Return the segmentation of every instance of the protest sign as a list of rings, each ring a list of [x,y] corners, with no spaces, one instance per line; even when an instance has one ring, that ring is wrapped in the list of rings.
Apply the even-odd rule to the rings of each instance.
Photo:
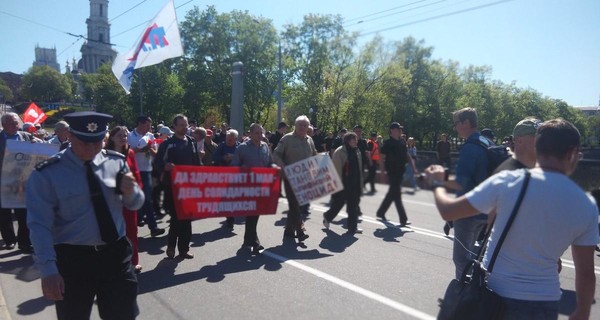
[[[325,154],[318,154],[318,155],[284,166],[286,176],[300,205],[304,205],[314,200],[339,191],[343,190],[343,185],[329,156]]]
[[[36,143],[32,143],[28,141],[23,141],[7,140],[5,150],[2,168],[0,187],[1,204],[3,208],[25,208],[25,186],[28,179],[36,164],[48,158],[59,151],[60,146],[56,144]]]
[[[194,219],[214,217],[240,216],[274,214],[277,209],[280,186],[280,170],[272,168],[258,168],[195,166],[175,166],[171,173],[172,188],[176,212],[179,219]]]

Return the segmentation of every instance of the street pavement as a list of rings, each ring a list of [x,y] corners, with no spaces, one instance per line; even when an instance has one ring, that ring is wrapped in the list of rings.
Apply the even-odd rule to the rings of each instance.
[[[258,225],[259,238],[266,249],[261,255],[252,256],[248,250],[240,249],[244,233],[243,219],[237,219],[233,232],[223,229],[223,218],[204,219],[193,223],[192,251],[196,258],[189,260],[165,260],[166,237],[151,238],[147,227],[139,227],[140,245],[140,261],[144,269],[138,277],[140,319],[434,319],[439,309],[438,302],[455,271],[451,258],[452,240],[444,235],[442,229],[443,223],[434,205],[431,191],[403,192],[403,198],[412,226],[398,228],[398,216],[393,205],[387,212],[388,224],[375,219],[375,213],[387,189],[387,185],[377,184],[378,193],[364,195],[361,201],[363,234],[347,235],[344,227],[346,216],[344,211],[332,222],[330,230],[325,230],[322,223],[322,214],[327,208],[328,197],[313,202],[306,226],[309,237],[303,247],[283,237],[287,206],[286,199],[280,199],[277,215],[261,216]],[[55,319],[54,305],[42,297],[39,278],[31,256],[21,254],[16,250],[10,251],[2,250],[0,254],[0,294],[0,319]],[[560,305],[560,319],[565,319],[575,306],[573,262],[569,250],[563,258],[561,280],[563,295]],[[600,305],[594,304],[591,319],[600,319]],[[596,274],[600,276],[600,255],[596,255]],[[160,223],[160,227],[168,227],[166,216]],[[91,319],[100,319],[95,307]],[[600,294],[600,285],[596,284],[596,294]]]

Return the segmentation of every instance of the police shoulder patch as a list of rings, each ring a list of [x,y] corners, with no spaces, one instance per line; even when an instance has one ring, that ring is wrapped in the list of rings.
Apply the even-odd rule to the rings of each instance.
[[[109,155],[116,156],[120,158],[125,159],[126,157],[125,155],[116,151],[104,149],[102,151],[105,155]]]
[[[40,171],[47,167],[48,167],[53,164],[58,163],[60,160],[60,156],[57,156],[55,155],[39,163],[35,166],[36,171]]]

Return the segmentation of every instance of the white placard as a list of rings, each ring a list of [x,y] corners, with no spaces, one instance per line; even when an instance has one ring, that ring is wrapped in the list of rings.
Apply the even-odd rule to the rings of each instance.
[[[25,186],[28,179],[36,164],[48,158],[59,151],[60,145],[56,144],[38,143],[33,143],[26,141],[7,140],[2,167],[0,190],[1,201],[2,208],[25,208]]]
[[[333,163],[328,155],[324,154],[318,154],[318,155],[287,165],[283,168],[286,176],[300,205],[310,203],[311,201],[325,196],[343,190],[343,186],[340,178],[336,171]]]

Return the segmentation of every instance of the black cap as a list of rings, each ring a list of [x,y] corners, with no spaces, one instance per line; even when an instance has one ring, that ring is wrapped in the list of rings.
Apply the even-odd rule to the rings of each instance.
[[[390,130],[395,129],[403,129],[403,125],[402,127],[398,122],[392,122],[389,127]]]
[[[371,138],[372,137],[376,137],[377,136],[377,132],[373,131],[370,133]]]
[[[113,118],[111,115],[100,113],[87,111],[85,112],[77,112],[66,114],[63,119],[70,125],[69,129],[79,140],[86,142],[98,142],[103,140],[108,130],[108,122]]]
[[[284,122],[280,122],[278,125],[277,129],[286,128],[289,126]]]
[[[364,128],[360,125],[355,125],[353,128],[353,130],[360,129],[362,130]]]

